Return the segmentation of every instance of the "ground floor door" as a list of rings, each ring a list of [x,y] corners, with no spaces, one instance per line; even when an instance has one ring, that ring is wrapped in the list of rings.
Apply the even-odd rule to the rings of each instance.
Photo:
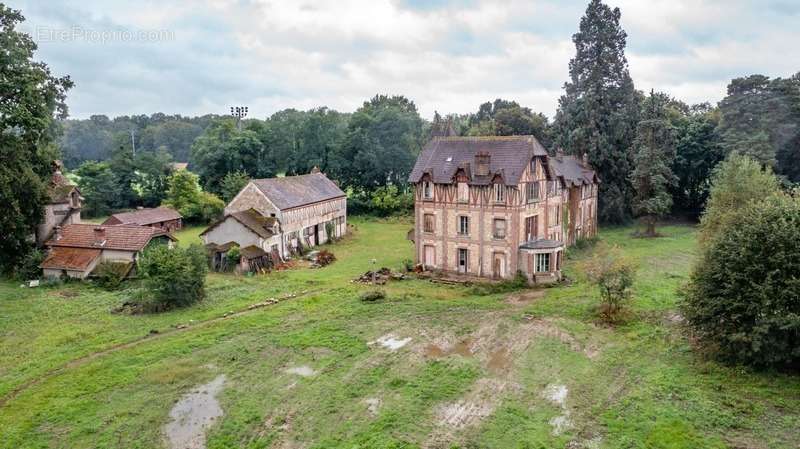
[[[426,268],[430,268],[435,266],[435,250],[434,246],[430,245],[424,245],[424,255],[423,262]]]
[[[492,270],[493,274],[493,278],[497,279],[504,278],[506,269],[505,266],[505,253],[494,253],[493,258]]]
[[[464,274],[467,272],[468,262],[468,250],[464,248],[459,248],[458,251],[457,264],[458,268],[458,272]]]
[[[315,246],[320,245],[320,238],[319,236],[320,232],[319,228],[319,224],[315,224],[313,232],[314,232],[313,237],[314,237],[313,241]]]

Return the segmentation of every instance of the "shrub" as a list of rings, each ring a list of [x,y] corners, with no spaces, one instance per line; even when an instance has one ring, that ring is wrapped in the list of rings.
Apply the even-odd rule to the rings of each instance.
[[[364,292],[360,295],[360,300],[364,302],[372,302],[380,300],[385,298],[385,291],[378,289],[369,290]]]
[[[477,285],[472,288],[472,294],[481,296],[486,295],[505,293],[523,289],[528,287],[528,277],[521,271],[517,271],[514,278],[493,283],[485,282]]]
[[[164,246],[159,246],[146,250],[139,261],[139,272],[143,279],[148,299],[151,303],[151,310],[156,311],[166,310],[175,307],[187,306],[203,298],[207,268],[206,254],[200,245],[193,245],[187,249],[177,248],[171,249]]]
[[[329,242],[335,242],[336,238],[335,231],[336,230],[334,221],[329,221],[325,223],[325,232]]]
[[[14,271],[14,274],[17,279],[24,281],[38,279],[41,277],[42,271],[40,267],[45,258],[44,252],[34,247],[30,247],[20,261]]]
[[[413,260],[406,258],[401,262],[403,270],[406,272],[410,272],[414,270],[415,266]]]
[[[232,270],[239,264],[241,259],[241,255],[239,246],[233,246],[229,248],[225,255],[227,263],[227,267]]]
[[[800,238],[800,199],[786,195],[775,195],[761,202],[751,203],[730,219],[731,225],[723,226],[711,240],[694,270],[684,294],[682,309],[687,321],[700,339],[723,358],[738,363],[744,363],[761,366],[797,365],[800,360]]]
[[[609,323],[615,323],[623,317],[626,304],[631,297],[635,271],[635,267],[631,261],[623,255],[620,249],[616,247],[599,246],[589,260],[585,262],[583,268],[591,282],[599,288],[602,301],[598,311],[601,319]]]
[[[122,262],[104,261],[99,264],[94,271],[94,282],[99,286],[107,290],[116,290],[121,286],[130,268],[130,264],[126,262]]]

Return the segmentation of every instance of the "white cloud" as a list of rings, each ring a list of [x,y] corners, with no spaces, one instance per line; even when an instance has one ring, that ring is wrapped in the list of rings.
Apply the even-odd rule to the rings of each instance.
[[[570,37],[576,31],[586,2],[578,0],[565,4],[555,0],[478,0],[420,8],[410,7],[405,0],[280,1],[276,0],[210,0],[189,6],[180,0],[109,2],[97,0],[76,4],[65,0],[42,3],[22,0],[11,6],[21,8],[28,18],[27,28],[80,26],[89,29],[125,28],[142,30],[165,29],[175,32],[173,41],[150,43],[110,42],[103,44],[80,42],[43,42],[38,56],[50,64],[56,73],[70,73],[77,84],[68,99],[73,115],[83,117],[100,112],[111,115],[160,112],[190,114],[225,113],[231,104],[248,104],[253,116],[263,117],[286,107],[307,108],[324,105],[349,112],[377,93],[402,94],[414,100],[425,117],[438,112],[473,112],[480,103],[500,97],[514,100],[553,117],[574,49]],[[800,69],[800,55],[796,49],[798,8],[740,0],[607,0],[622,9],[622,23],[628,34],[628,58],[637,89],[660,89],[688,102],[718,101],[722,96],[730,78],[758,72],[773,76],[786,76]]]

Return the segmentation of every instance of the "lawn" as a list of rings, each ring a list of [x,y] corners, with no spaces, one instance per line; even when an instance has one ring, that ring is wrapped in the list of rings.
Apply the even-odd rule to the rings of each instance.
[[[371,258],[396,269],[413,252],[405,237],[409,222],[355,221],[354,235],[330,247],[339,260],[324,269],[296,269],[256,277],[210,274],[206,299],[196,306],[158,315],[133,316],[110,313],[129,293],[108,292],[80,283],[26,290],[13,281],[0,281],[0,448],[167,448],[164,432],[172,406],[184,395],[224,373],[225,382],[218,396],[224,414],[209,428],[208,448],[413,448],[417,447],[468,448],[797,448],[800,432],[800,377],[725,366],[704,358],[694,351],[676,313],[677,289],[686,280],[695,256],[694,228],[686,226],[663,227],[661,239],[632,239],[630,228],[603,229],[601,239],[619,246],[639,264],[632,321],[612,329],[598,324],[593,314],[598,297],[577,268],[590,250],[572,252],[566,263],[570,285],[505,295],[476,296],[469,287],[439,285],[420,280],[396,281],[386,285],[387,299],[372,303],[361,302],[358,295],[371,287],[349,282],[370,267]],[[291,293],[298,295],[277,304],[247,311],[249,305]],[[178,233],[182,245],[195,239],[201,228],[187,228]],[[405,345],[393,350],[375,342],[388,334]]]

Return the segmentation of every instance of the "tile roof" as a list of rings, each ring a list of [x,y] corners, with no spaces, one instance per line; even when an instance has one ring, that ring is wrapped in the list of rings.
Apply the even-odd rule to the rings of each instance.
[[[87,269],[96,258],[100,256],[101,250],[97,249],[62,247],[53,247],[46,259],[41,263],[40,268],[50,269],[77,270],[83,271]]]
[[[578,185],[587,184],[591,184],[598,181],[595,171],[584,166],[580,160],[574,156],[560,155],[549,158],[550,164],[555,171],[557,176],[563,177],[566,184]]]
[[[106,225],[125,224],[147,225],[161,222],[174,220],[182,218],[181,214],[172,208],[164,207],[153,208],[141,209],[133,211],[114,214],[102,224]]]
[[[226,216],[211,225],[200,234],[202,236],[209,232],[230,218],[234,219],[259,236],[266,239],[275,235],[272,231],[273,227],[278,220],[274,217],[266,217],[256,210],[251,208],[247,210],[235,212]]]
[[[246,259],[251,259],[268,255],[263,249],[254,245],[251,245],[240,249],[240,255]]]
[[[255,179],[251,181],[277,208],[282,210],[289,209],[346,196],[344,192],[322,173],[313,173],[304,175],[262,179]]]
[[[409,182],[418,182],[425,173],[430,173],[434,183],[451,183],[458,168],[464,168],[469,172],[470,166],[475,166],[475,156],[479,153],[486,153],[490,155],[489,176],[473,176],[470,184],[488,184],[496,174],[501,173],[506,185],[516,185],[531,159],[535,156],[547,156],[547,151],[534,136],[486,136],[482,137],[434,137],[423,149],[409,177]]]
[[[123,250],[128,251],[141,251],[154,236],[166,235],[170,240],[174,238],[156,229],[150,227],[134,225],[124,225],[108,226],[92,224],[69,224],[62,228],[60,238],[56,234],[44,244],[53,247],[64,247]],[[96,234],[96,229],[104,231],[103,241]]]

